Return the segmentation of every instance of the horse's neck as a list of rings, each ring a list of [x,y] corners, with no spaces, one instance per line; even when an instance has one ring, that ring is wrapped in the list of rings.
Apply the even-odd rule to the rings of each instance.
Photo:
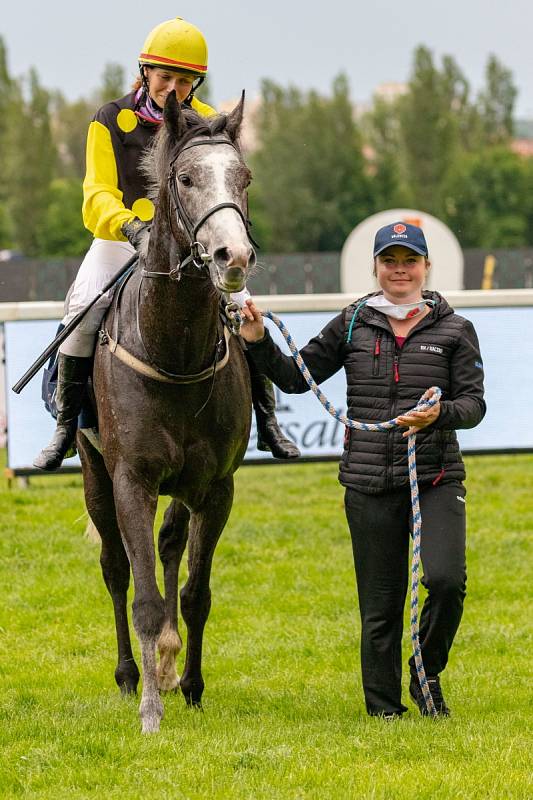
[[[208,275],[183,275],[178,282],[165,277],[145,277],[140,287],[138,312],[139,326],[144,345],[152,361],[165,370],[181,374],[199,372],[210,364],[213,359],[218,327],[218,295]],[[178,255],[184,256],[176,251],[167,213],[163,212],[167,203],[159,203],[152,228],[145,266],[146,271],[168,272],[175,266]]]

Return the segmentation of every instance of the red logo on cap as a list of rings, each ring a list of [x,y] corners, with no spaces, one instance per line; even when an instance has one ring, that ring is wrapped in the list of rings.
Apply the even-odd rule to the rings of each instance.
[[[401,224],[396,224],[393,229],[395,233],[400,234],[404,233],[406,231],[406,227],[405,225],[400,223]]]

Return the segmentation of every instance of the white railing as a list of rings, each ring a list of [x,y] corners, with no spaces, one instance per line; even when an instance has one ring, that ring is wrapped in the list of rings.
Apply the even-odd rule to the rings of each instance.
[[[339,293],[327,294],[258,295],[254,298],[259,307],[277,312],[314,311],[332,311],[339,310],[350,304],[355,299],[353,295]],[[502,290],[469,290],[441,292],[453,308],[532,306],[533,302],[533,289],[504,289]],[[0,303],[0,321],[40,319],[61,319],[63,315],[63,302],[51,301],[42,302],[18,302]]]
[[[442,292],[451,305],[473,321],[477,329],[486,366],[487,416],[479,430],[460,431],[461,446],[467,452],[533,450],[533,432],[528,424],[527,407],[523,399],[533,390],[533,379],[526,365],[533,362],[533,342],[528,334],[533,326],[533,289],[511,289],[507,290],[471,290]],[[9,394],[10,457],[22,447],[35,448],[35,443],[46,442],[54,422],[45,414],[40,397],[40,381],[36,377],[22,397],[12,395],[6,382],[13,383],[48,344],[55,332],[54,322],[63,316],[63,302],[20,302],[16,303],[0,303],[0,354],[4,352],[3,339],[11,331],[8,350],[9,365],[0,362],[0,446],[5,445],[6,411],[6,394]],[[356,299],[350,294],[306,294],[255,296],[258,306],[288,317],[285,321],[298,344],[303,344],[336,313]],[[320,407],[312,397],[308,400],[307,395],[287,398],[280,404],[283,420],[294,436],[299,435],[304,446],[322,452],[323,442],[314,444],[313,435],[324,427]],[[339,409],[346,402],[342,374],[338,384],[329,391],[337,392],[330,398]],[[341,447],[336,432],[328,430],[323,435],[333,453]],[[33,332],[33,325],[46,327],[46,341],[38,341],[39,335]],[[14,322],[20,322],[21,331],[14,332]],[[11,448],[14,433],[21,439]],[[27,343],[27,351],[16,357],[16,350],[23,350]]]

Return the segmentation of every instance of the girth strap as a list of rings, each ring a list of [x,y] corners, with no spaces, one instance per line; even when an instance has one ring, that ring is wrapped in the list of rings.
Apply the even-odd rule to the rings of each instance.
[[[147,377],[169,384],[194,384],[208,379],[225,367],[229,359],[229,342],[232,335],[226,326],[224,326],[225,355],[220,361],[217,358],[218,352],[218,348],[213,362],[209,367],[198,373],[187,375],[177,375],[172,378],[156,370],[130,353],[111,337],[106,329],[99,332],[100,339],[100,343],[107,345],[112,353],[125,364],[139,373]]]

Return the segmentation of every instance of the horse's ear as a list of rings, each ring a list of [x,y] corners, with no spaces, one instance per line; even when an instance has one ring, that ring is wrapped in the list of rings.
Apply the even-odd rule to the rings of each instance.
[[[245,92],[243,89],[240,100],[236,107],[232,110],[228,116],[226,126],[226,131],[232,141],[236,140],[238,136],[240,127],[243,119]]]
[[[177,101],[175,89],[168,94],[165,104],[163,115],[166,128],[171,138],[177,141],[183,136],[187,128],[186,121],[181,109],[181,104]]]

